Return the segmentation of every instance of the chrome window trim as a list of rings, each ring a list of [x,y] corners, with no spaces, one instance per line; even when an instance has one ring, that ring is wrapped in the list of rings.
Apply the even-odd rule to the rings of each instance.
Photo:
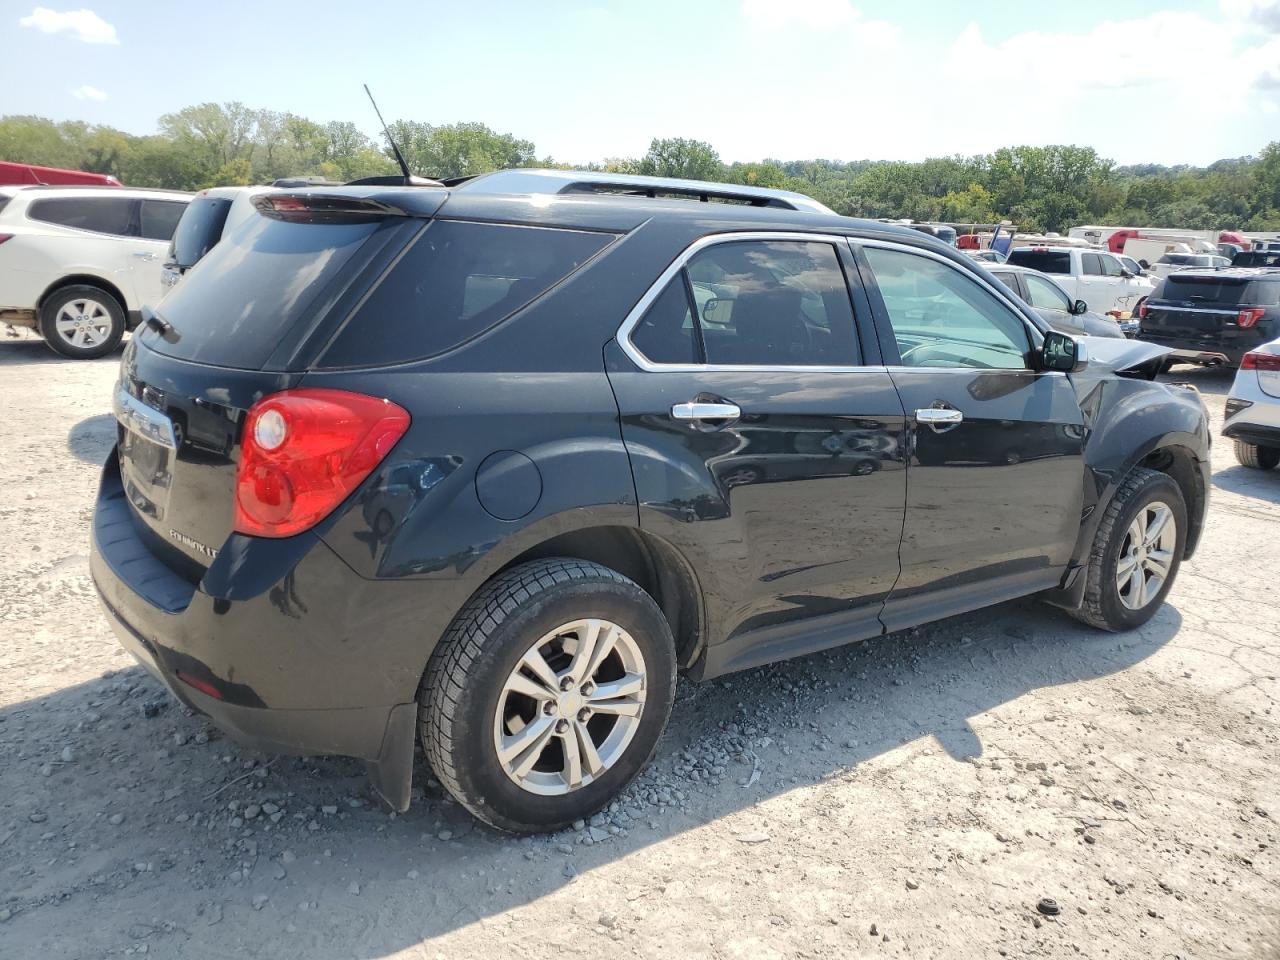
[[[1168,312],[1183,312],[1217,314],[1229,316],[1237,316],[1242,310],[1231,310],[1220,308],[1209,308],[1195,307],[1158,305],[1153,307],[1148,300],[1148,310],[1152,311],[1156,310]]]
[[[745,231],[706,235],[696,240],[683,250],[650,287],[624,319],[615,336],[624,353],[641,369],[648,372],[748,372],[771,373],[842,373],[862,371],[884,372],[885,367],[858,364],[842,365],[742,365],[713,363],[656,363],[648,359],[631,341],[631,334],[649,308],[671,281],[697,253],[711,246],[729,242],[760,241],[818,242],[835,247],[849,239],[843,234],[767,231]]]

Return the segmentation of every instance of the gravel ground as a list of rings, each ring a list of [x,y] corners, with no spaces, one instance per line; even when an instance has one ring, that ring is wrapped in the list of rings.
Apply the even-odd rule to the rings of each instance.
[[[411,811],[396,817],[371,798],[359,763],[338,759],[273,758],[244,750],[175,702],[118,648],[99,612],[87,570],[87,536],[97,472],[113,441],[107,401],[118,358],[71,364],[31,339],[0,342],[0,377],[7,413],[0,423],[0,957],[326,958],[523,956],[762,957],[1280,957],[1280,800],[1276,575],[1280,568],[1280,476],[1237,467],[1226,442],[1214,445],[1215,496],[1204,542],[1162,610],[1141,632],[1101,635],[1038,603],[1019,602],[843,650],[680,689],[671,729],[654,765],[607,813],[560,835],[515,840],[475,825],[420,768]],[[1219,424],[1229,376],[1190,370]]]

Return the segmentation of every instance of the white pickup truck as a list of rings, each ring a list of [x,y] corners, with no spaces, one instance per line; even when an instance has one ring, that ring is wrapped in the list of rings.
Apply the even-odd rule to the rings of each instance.
[[[1009,252],[1008,263],[1041,271],[1052,275],[1074,300],[1083,300],[1092,312],[1103,314],[1114,311],[1131,312],[1141,298],[1152,293],[1156,280],[1136,276],[1124,267],[1116,256],[1107,252],[1067,247],[1018,247]]]

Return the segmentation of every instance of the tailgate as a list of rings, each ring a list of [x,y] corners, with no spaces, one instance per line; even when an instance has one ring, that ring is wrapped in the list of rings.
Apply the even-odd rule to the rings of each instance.
[[[135,518],[152,549],[168,566],[197,582],[232,531],[235,472],[239,454],[240,429],[249,408],[261,396],[292,386],[301,375],[211,368],[165,358],[135,339],[127,349],[113,400],[118,427],[117,453],[124,490]]]
[[[1215,348],[1220,346],[1229,321],[1233,327],[1238,310],[1195,305],[1187,305],[1148,301],[1146,316],[1141,319],[1141,335],[1157,341],[1166,339],[1205,348]]]

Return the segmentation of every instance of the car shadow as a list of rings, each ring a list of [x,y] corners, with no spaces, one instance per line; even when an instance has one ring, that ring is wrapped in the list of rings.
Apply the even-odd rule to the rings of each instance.
[[[439,788],[420,759],[411,810],[397,817],[371,798],[359,763],[345,759],[266,757],[238,747],[179,705],[141,668],[133,667],[0,710],[0,738],[22,743],[20,759],[0,765],[0,807],[17,835],[4,852],[27,859],[0,901],[13,915],[5,927],[12,946],[41,944],[52,956],[68,952],[79,933],[58,928],[56,904],[85,897],[115,943],[148,938],[153,955],[227,955],[290,931],[294,953],[316,959],[385,956],[555,893],[586,872],[801,787],[832,778],[856,776],[864,765],[891,750],[932,737],[956,763],[981,756],[985,745],[969,720],[1042,688],[1087,681],[1126,670],[1156,653],[1178,633],[1182,617],[1167,603],[1143,629],[1120,635],[1093,631],[1054,609],[1029,601],[1018,601],[915,630],[699,684],[681,682],[671,723],[652,764],[625,793],[606,823],[550,836],[516,838],[480,826]],[[196,915],[155,921],[166,902],[197,903]],[[72,760],[59,763],[59,750],[74,742]]]
[[[38,336],[22,331],[17,339],[0,336],[0,367],[43,364],[119,364],[122,347],[118,347],[104,356],[93,360],[73,360],[59,355],[46,345],[43,339]]]
[[[1235,372],[1234,368],[1220,367],[1208,367],[1185,364],[1179,364],[1159,376],[1159,380],[1166,382],[1180,382],[1189,383],[1196,387],[1202,394],[1223,397],[1227,396],[1234,380]]]
[[[72,426],[68,433],[67,442],[68,452],[83,462],[100,465],[105,462],[116,439],[116,420],[111,414],[100,414],[83,419]]]
[[[1263,470],[1237,465],[1215,471],[1213,475],[1213,487],[1235,494],[1280,505],[1280,469],[1272,470]]]

